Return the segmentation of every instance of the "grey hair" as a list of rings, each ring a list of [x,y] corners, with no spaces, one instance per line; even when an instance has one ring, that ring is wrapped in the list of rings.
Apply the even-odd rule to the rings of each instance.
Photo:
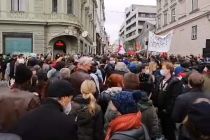
[[[91,64],[93,62],[93,58],[91,57],[83,56],[85,57],[81,57],[78,61],[78,64],[81,65]]]

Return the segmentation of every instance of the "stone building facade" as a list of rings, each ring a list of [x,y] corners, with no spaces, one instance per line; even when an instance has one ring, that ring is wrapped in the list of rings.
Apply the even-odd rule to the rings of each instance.
[[[55,55],[57,53],[70,53],[68,54],[80,53],[87,54],[92,53],[96,53],[96,19],[98,4],[96,0],[0,0],[0,53],[8,54],[9,53],[23,52],[38,53],[36,54],[45,53],[51,53]]]
[[[173,35],[171,47],[169,53],[175,54],[186,55],[192,54],[197,55],[201,55],[203,54],[203,50],[208,50],[210,55],[210,1],[208,0],[157,0],[157,29],[156,34],[163,35],[164,35],[173,30]]]

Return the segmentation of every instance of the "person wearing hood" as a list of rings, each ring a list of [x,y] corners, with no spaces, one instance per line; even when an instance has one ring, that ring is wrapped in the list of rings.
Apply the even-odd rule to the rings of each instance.
[[[78,128],[78,133],[77,131],[78,136],[78,140],[104,140],[103,135],[103,114],[101,110],[101,108],[96,102],[94,95],[96,92],[96,84],[91,80],[86,80],[82,83],[81,88],[81,92],[82,94],[77,96],[73,99],[73,103],[71,105],[71,110],[68,115],[70,117],[74,117]]]
[[[147,129],[152,140],[154,140],[159,139],[163,137],[161,133],[161,129],[159,120],[155,107],[153,105],[152,100],[149,99],[146,92],[142,91],[134,91],[132,94],[134,99],[137,104],[138,109],[142,114],[142,121],[147,128]]]
[[[115,139],[124,140],[133,140],[138,138],[140,140],[145,140],[144,135],[145,137],[145,132],[143,128],[143,125],[141,121],[142,117],[141,112],[138,111],[137,104],[136,104],[134,99],[133,98],[132,93],[123,91],[123,92],[112,97],[111,101],[109,102],[109,106],[107,109],[105,116],[105,121],[106,121],[105,125],[105,129],[106,135],[105,140],[117,140]]]

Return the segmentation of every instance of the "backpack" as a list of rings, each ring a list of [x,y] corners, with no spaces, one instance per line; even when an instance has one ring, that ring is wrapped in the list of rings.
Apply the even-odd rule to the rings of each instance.
[[[150,139],[147,129],[143,124],[141,128],[140,126],[140,128],[127,131],[119,132],[115,132],[112,136],[110,140],[150,140]]]

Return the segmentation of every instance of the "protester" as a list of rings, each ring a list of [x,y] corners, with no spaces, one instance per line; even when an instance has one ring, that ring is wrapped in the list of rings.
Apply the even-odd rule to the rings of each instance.
[[[135,101],[137,104],[138,109],[142,114],[142,121],[148,130],[150,136],[152,140],[160,139],[163,138],[161,131],[160,123],[158,117],[155,107],[154,107],[152,102],[148,97],[146,92],[139,91],[135,91],[134,93],[133,91],[133,97]]]
[[[193,72],[189,77],[189,84],[191,88],[192,89],[188,92],[182,95],[179,95],[176,100],[174,108],[172,115],[173,119],[176,123],[182,123],[187,115],[192,105],[196,100],[196,99],[201,98],[209,98],[210,100],[210,96],[209,95],[204,93],[202,89],[203,88],[204,80],[204,76],[197,72]],[[183,137],[186,137],[185,131],[185,127],[184,129],[182,124],[180,127],[180,133],[179,135],[180,139],[183,139]]]
[[[75,97],[71,107],[71,112],[70,110],[69,116],[75,116],[75,118],[78,128],[77,132],[78,136],[78,140],[104,140],[103,135],[103,114],[100,107],[96,102],[94,95],[96,92],[96,87],[95,83],[91,80],[86,80],[82,83],[81,88],[81,92],[82,94]]]
[[[89,73],[90,72],[93,60],[93,58],[89,57],[82,57],[78,60],[77,69],[74,73],[73,72],[70,76],[70,81],[77,92],[78,94],[80,93],[80,89],[81,85],[83,82],[83,81],[87,80],[91,80],[92,79]]]
[[[60,71],[60,78],[63,80],[69,80],[71,72],[70,69],[66,68],[62,68]]]
[[[207,63],[206,65],[206,69],[207,69],[205,73],[204,74],[204,87],[203,85],[204,91],[205,91],[209,93],[210,93],[210,85],[209,87],[210,83],[210,63]]]
[[[138,112],[137,106],[133,98],[131,93],[127,92],[123,92],[121,93],[116,95],[112,97],[111,101],[109,102],[109,106],[105,115],[105,120],[107,124],[108,122],[108,127],[106,131],[106,136],[105,140],[115,140],[113,139],[127,140],[136,138],[140,138],[145,135],[144,131],[142,131],[142,126],[141,117],[142,117],[140,112]]]
[[[61,80],[57,80],[55,81],[49,85],[48,94],[48,99],[39,107],[31,112],[27,113],[18,123],[11,131],[11,132],[16,134],[22,137],[22,140],[54,140],[52,139],[59,140],[77,140],[77,129],[76,125],[72,119],[65,114],[63,112],[71,101],[73,97],[75,94],[75,92],[73,88],[69,82]]]
[[[32,76],[32,72],[23,64],[19,64],[16,69],[15,78],[15,82],[12,88],[6,87],[0,87],[1,94],[0,95],[0,127],[0,131],[6,131],[10,129],[14,124],[18,122],[20,118],[26,114],[26,112],[30,111],[38,106],[40,101],[39,102],[38,96],[30,92],[29,93],[30,81]]]
[[[124,84],[124,79],[122,75],[118,74],[111,74],[111,76],[107,79],[106,84],[108,88],[108,89],[103,91],[99,96],[99,101],[98,101],[101,106],[103,112],[104,114],[106,110],[109,102],[111,99],[111,97],[123,90]]]
[[[154,86],[153,88],[154,84],[154,78],[151,73],[153,72],[151,70],[150,72],[149,65],[147,64],[145,64],[141,66],[141,71],[139,75],[140,86],[140,90],[141,90],[145,91],[148,95],[150,97],[152,93]]]
[[[189,110],[188,114],[184,123],[184,127],[185,127],[188,134],[184,139],[180,139],[183,140],[210,140],[210,123],[209,125],[210,119],[210,100],[203,98],[199,98],[193,103]]]
[[[130,91],[135,90],[139,90],[140,88],[139,84],[140,84],[139,80],[137,75],[133,73],[126,73],[124,76],[124,90],[129,90],[127,91],[132,90]]]
[[[158,113],[160,120],[163,133],[167,140],[175,140],[175,124],[172,119],[171,116],[176,98],[176,97],[182,93],[182,83],[180,80],[173,76],[174,68],[173,64],[168,62],[164,62],[162,65],[162,68],[160,72],[163,77],[164,75],[164,77],[160,83],[159,85],[158,98]]]

